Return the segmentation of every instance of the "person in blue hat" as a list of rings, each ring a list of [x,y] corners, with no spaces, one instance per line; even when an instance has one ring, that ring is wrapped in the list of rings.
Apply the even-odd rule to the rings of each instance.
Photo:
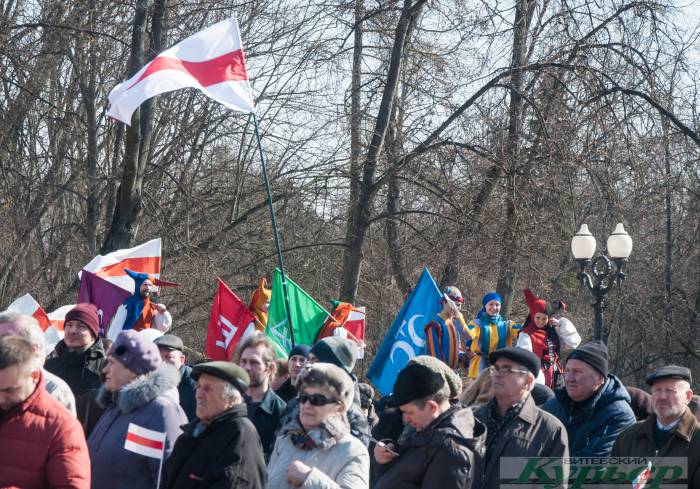
[[[465,353],[469,361],[468,377],[472,379],[476,378],[481,370],[489,366],[488,358],[490,353],[500,349],[515,346],[519,334],[523,326],[514,321],[503,318],[500,313],[502,298],[496,291],[489,291],[482,299],[482,307],[474,319],[468,323],[467,328],[470,337],[466,342],[467,351]]]

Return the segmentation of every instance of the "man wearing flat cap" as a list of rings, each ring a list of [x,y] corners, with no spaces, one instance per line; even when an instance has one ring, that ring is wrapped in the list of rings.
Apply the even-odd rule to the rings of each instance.
[[[196,400],[197,419],[185,425],[183,433],[176,442],[171,456],[164,465],[161,487],[165,489],[185,489],[204,488],[229,489],[240,487],[255,489],[264,489],[268,480],[260,438],[254,426],[247,416],[247,409],[244,398],[249,382],[248,374],[240,367],[230,362],[216,361],[195,365],[192,374],[197,381]]]
[[[657,369],[647,377],[646,382],[650,388],[653,414],[645,420],[635,424],[620,434],[613,447],[612,455],[618,457],[687,457],[687,487],[700,488],[700,424],[687,406],[693,395],[691,388],[692,380],[691,371],[685,367],[670,365]],[[681,484],[681,481],[674,481],[674,484]]]
[[[443,374],[423,364],[410,364],[400,372],[394,385],[393,394],[384,400],[388,406],[397,406],[403,413],[404,422],[408,425],[397,441],[382,441],[374,447],[375,471],[378,477],[374,489],[408,488],[469,489],[478,485],[472,485],[476,476],[475,471],[480,459],[479,451],[485,436],[485,426],[475,419],[470,409],[450,404],[450,389]]]
[[[492,370],[491,376],[494,399],[475,409],[474,416],[487,427],[484,460],[480,488],[497,489],[507,481],[500,481],[500,457],[553,457],[568,458],[568,439],[565,427],[556,417],[536,407],[531,392],[541,368],[540,359],[531,351],[515,347],[509,347],[492,352],[489,356]]]
[[[186,358],[184,351],[184,345],[182,339],[175,335],[168,334],[155,338],[154,342],[157,346],[161,357],[163,361],[177,368],[180,374],[180,382],[178,386],[179,402],[189,421],[192,421],[196,416],[196,406],[195,393],[196,383],[192,376],[192,368],[185,364]]]
[[[630,404],[631,400],[629,394],[619,378],[608,371],[608,347],[601,341],[595,340],[582,345],[572,351],[567,359],[565,369],[565,387],[556,391],[555,396],[543,405],[542,409],[554,415],[563,423],[567,430],[570,456],[575,457],[608,457],[615,441],[622,431],[635,423],[636,419]]]

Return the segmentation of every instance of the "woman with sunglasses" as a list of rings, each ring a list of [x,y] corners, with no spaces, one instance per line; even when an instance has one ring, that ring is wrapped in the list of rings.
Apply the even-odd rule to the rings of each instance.
[[[305,368],[298,377],[299,416],[285,424],[279,432],[268,467],[268,488],[283,488],[310,487],[327,489],[367,489],[369,480],[369,455],[364,444],[351,434],[345,413],[352,402],[354,393],[353,381],[346,372],[334,365],[326,363],[316,363]]]

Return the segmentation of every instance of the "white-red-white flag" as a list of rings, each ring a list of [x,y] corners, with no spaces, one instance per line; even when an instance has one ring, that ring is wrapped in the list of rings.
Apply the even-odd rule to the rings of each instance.
[[[51,321],[46,313],[37,301],[28,293],[16,299],[8,306],[7,310],[14,312],[31,316],[35,318],[44,332],[51,326]]]
[[[254,104],[245,64],[245,58],[236,18],[229,18],[192,35],[179,43],[164,51],[141,69],[130,79],[116,86],[109,94],[110,107],[108,115],[129,125],[133,113],[139,105],[149,98],[166,92],[189,87],[199,89],[207,96],[231,109],[246,112],[254,112]]]
[[[151,275],[158,279],[160,272],[162,239],[157,238],[132,248],[118,250],[106,255],[98,255],[82,268],[124,289],[130,293],[134,293],[134,280],[124,272],[124,268],[134,271]]]
[[[162,460],[165,447],[166,433],[151,430],[129,422],[124,448],[128,450],[145,456]]]
[[[632,489],[644,489],[649,478],[650,478],[652,470],[652,462],[648,461],[646,468],[639,473],[635,478],[632,483]]]
[[[208,357],[214,360],[230,361],[234,348],[245,335],[255,331],[254,317],[244,302],[219,278],[218,283],[218,289],[214,299],[211,311],[206,342],[206,353]]]
[[[366,308],[362,306],[360,307],[353,307],[342,327],[335,328],[333,332],[333,336],[340,336],[355,341],[357,344],[357,358],[359,359],[364,358],[364,346],[366,318]]]

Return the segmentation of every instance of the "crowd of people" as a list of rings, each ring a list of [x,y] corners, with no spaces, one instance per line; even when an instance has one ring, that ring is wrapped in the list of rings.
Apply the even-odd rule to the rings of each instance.
[[[642,457],[680,457],[686,460],[684,483],[693,488],[700,488],[700,411],[689,368],[671,365],[653,369],[646,378],[647,390],[626,386],[609,369],[607,345],[599,341],[582,343],[571,322],[560,316],[564,304],[547,302],[525,290],[530,316],[521,324],[500,317],[500,296],[492,291],[484,296],[482,309],[471,322],[461,316],[462,295],[456,287],[447,287],[439,314],[426,325],[427,354],[414,357],[398,374],[391,394],[378,399],[371,385],[359,382],[354,372],[357,355],[355,342],[338,336],[324,337],[312,345],[295,345],[285,360],[276,357],[274,346],[264,334],[252,333],[237,345],[232,361],[205,361],[188,366],[184,341],[171,334],[150,335],[148,325],[114,331],[112,341],[100,335],[98,311],[93,304],[79,303],[65,316],[65,337],[46,359],[42,332],[35,318],[11,312],[0,313],[0,487],[107,489],[283,488],[354,489],[437,488],[441,489],[498,488],[504,481],[502,459],[543,457],[560,460],[565,469],[575,458]]]

